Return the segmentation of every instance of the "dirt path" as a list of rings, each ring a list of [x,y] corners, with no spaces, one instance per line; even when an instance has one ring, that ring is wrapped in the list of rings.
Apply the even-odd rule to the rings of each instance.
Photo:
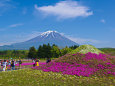
[[[19,64],[17,64],[16,63],[15,70],[24,69],[25,69],[33,67],[33,63],[22,63],[21,68],[19,68]],[[47,64],[44,62],[39,62],[39,66]],[[12,71],[12,67],[11,69],[9,65],[7,71]],[[3,69],[0,65],[0,72],[4,71],[3,70]]]

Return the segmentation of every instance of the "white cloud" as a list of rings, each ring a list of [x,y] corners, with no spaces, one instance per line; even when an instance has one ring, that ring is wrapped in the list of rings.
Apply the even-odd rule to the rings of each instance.
[[[9,5],[9,2],[12,0],[0,0],[0,7],[5,7]]]
[[[36,5],[35,4],[35,8],[38,12],[40,12],[38,11],[43,12],[44,15],[45,13],[46,17],[48,15],[52,15],[57,16],[57,17],[62,19],[71,18],[82,17],[86,17],[94,14],[93,13],[88,7],[78,4],[80,3],[76,1],[62,1],[58,3],[57,3],[54,5],[45,6],[39,7]]]
[[[16,27],[24,25],[20,23],[18,24],[13,24],[9,26],[11,28]]]
[[[107,22],[103,19],[101,19],[100,22],[105,23]]]
[[[5,31],[11,28],[19,27],[20,26],[25,25],[21,23],[17,23],[19,24],[13,24],[3,28],[0,28],[0,32],[3,31]]]
[[[10,45],[14,42],[2,42],[4,43],[0,43],[0,46],[6,45]]]

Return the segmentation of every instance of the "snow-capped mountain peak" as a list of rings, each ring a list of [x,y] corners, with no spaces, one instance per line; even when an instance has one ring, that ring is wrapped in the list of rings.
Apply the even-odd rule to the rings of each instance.
[[[47,32],[43,32],[41,35],[41,37],[46,36],[44,37],[49,37],[47,36],[52,35],[53,38],[55,38],[54,33],[57,33],[57,31],[45,31]]]

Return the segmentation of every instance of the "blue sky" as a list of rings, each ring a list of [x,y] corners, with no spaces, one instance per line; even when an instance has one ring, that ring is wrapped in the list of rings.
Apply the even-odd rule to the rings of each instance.
[[[58,32],[63,34],[70,39],[80,44],[91,44],[97,47],[111,47],[115,48],[115,21],[115,4],[114,6],[115,0],[0,0],[0,45],[5,45],[14,43],[18,42],[22,42],[35,37],[39,35],[41,33],[50,30],[58,31]]]

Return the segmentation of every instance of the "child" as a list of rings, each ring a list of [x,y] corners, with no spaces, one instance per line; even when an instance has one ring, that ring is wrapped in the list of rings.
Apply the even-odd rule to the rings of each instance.
[[[6,60],[4,60],[3,65],[3,71],[5,71],[6,70],[6,66],[7,64]]]
[[[39,66],[39,60],[36,60],[36,66]]]
[[[35,67],[35,60],[33,60],[33,67]]]

